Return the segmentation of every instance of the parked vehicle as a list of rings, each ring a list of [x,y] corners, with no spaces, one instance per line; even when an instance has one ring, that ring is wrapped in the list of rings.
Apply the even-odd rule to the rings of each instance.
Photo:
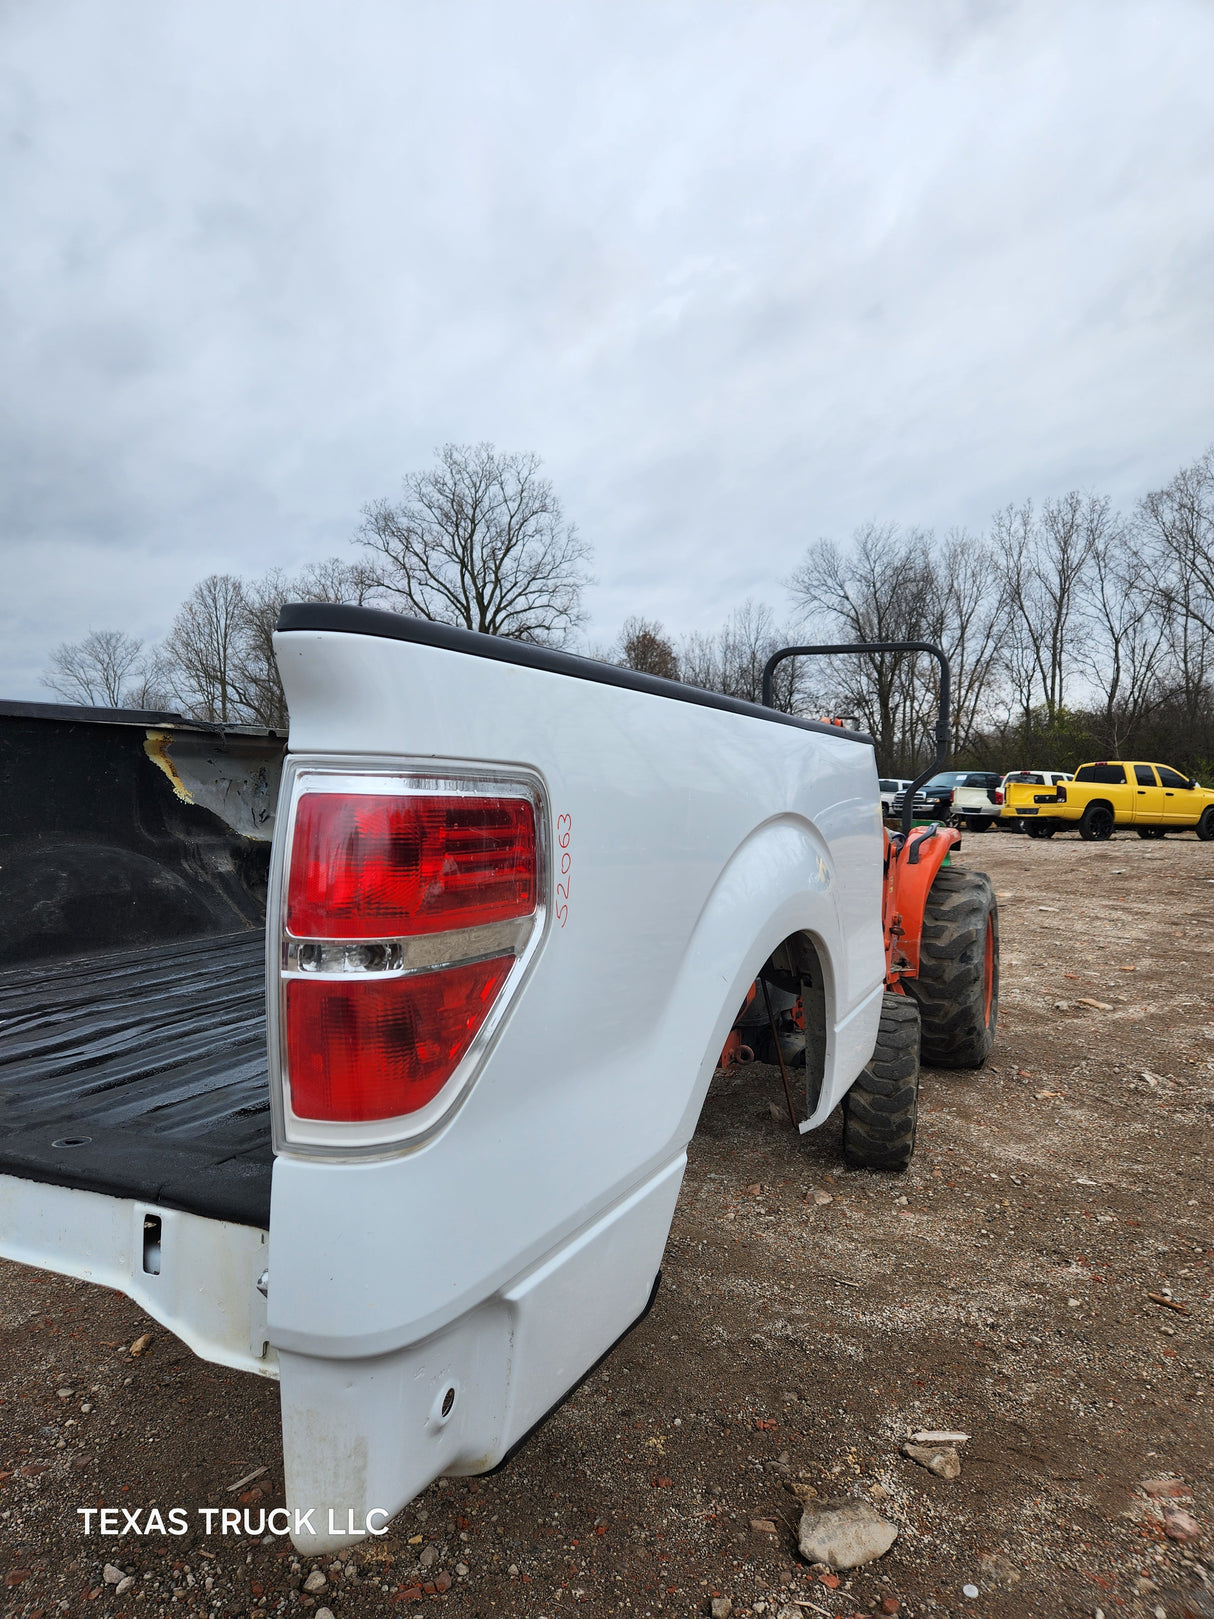
[[[1011,783],[1005,790],[1004,817],[1020,817],[1030,837],[1048,839],[1060,831],[1076,827],[1085,841],[1107,841],[1117,826],[1133,826],[1142,839],[1162,838],[1170,831],[1194,830],[1202,841],[1214,841],[1214,792],[1201,787],[1199,782],[1165,765],[1130,761],[1097,761],[1079,766],[1071,780],[1057,782],[1051,791],[1032,784]]]
[[[893,818],[895,798],[911,786],[911,780],[900,778],[880,778],[878,784],[883,815],[889,818]]]
[[[289,752],[272,732],[187,724],[171,715],[0,705],[0,951],[0,1253],[123,1291],[208,1360],[279,1380],[287,1499],[295,1545],[314,1554],[355,1542],[442,1474],[481,1474],[502,1462],[650,1306],[695,1123],[715,1066],[755,1000],[783,993],[803,1035],[802,1134],[843,1106],[845,1154],[854,1163],[905,1169],[914,1147],[920,1050],[937,1065],[980,1066],[993,1040],[998,998],[998,918],[987,878],[944,863],[959,835],[939,828],[882,832],[872,742],[857,734],[586,659],[366,609],[315,604],[285,608],[274,643],[293,719]]]
[[[1059,781],[1073,780],[1072,773],[1053,771],[1020,771],[1007,773],[1002,780],[1000,787],[993,796],[996,804],[1000,806],[1000,817],[997,823],[998,830],[1017,833],[1025,831],[1025,823],[1021,818],[1003,815],[1002,807],[1006,800],[1006,790],[1009,784],[1055,787]]]
[[[1000,785],[1001,777],[995,773],[971,771],[948,771],[935,774],[914,792],[913,809],[914,819],[934,819],[949,822],[975,832],[987,832],[1001,814],[994,796]],[[897,794],[894,800],[894,815],[901,814],[905,794]]]

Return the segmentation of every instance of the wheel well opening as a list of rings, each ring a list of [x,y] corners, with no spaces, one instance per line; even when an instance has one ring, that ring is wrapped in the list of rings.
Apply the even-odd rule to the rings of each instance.
[[[746,1004],[734,1025],[758,1060],[776,1063],[782,1054],[788,1068],[804,1069],[808,1113],[815,1111],[824,1081],[827,1045],[827,1013],[826,980],[821,956],[812,936],[803,931],[787,937],[770,955],[757,975],[755,995]]]

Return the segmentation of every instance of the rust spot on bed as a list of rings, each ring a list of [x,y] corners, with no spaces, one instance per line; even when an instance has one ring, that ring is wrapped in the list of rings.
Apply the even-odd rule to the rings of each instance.
[[[169,754],[171,735],[167,731],[149,730],[144,745],[144,751],[152,761],[168,778],[172,785],[176,797],[182,802],[192,804],[194,799],[182,780]]]

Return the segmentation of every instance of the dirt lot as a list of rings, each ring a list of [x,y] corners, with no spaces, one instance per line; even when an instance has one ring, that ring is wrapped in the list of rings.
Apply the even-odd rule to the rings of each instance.
[[[199,1506],[282,1502],[275,1386],[204,1365],[123,1297],[10,1265],[0,1268],[0,1563],[8,1614],[241,1615],[328,1608],[336,1619],[372,1614],[510,1615],[707,1613],[712,1595],[731,1597],[735,1614],[851,1615],[876,1611],[997,1616],[1201,1614],[1205,1559],[1214,1557],[1211,1326],[1214,1194],[1210,1188],[1213,847],[1191,840],[1036,843],[994,833],[970,839],[963,858],[993,874],[1004,929],[1001,1037],[991,1066],[979,1073],[926,1073],[916,1167],[898,1179],[840,1168],[837,1123],[798,1141],[780,1113],[777,1071],[759,1066],[717,1078],[699,1126],[654,1311],[500,1477],[437,1484],[378,1540],[338,1561],[300,1562],[283,1539],[82,1539],[77,1505]],[[797,1483],[875,1497],[901,1531],[889,1555],[831,1585],[796,1556]],[[948,1483],[899,1455],[899,1442],[918,1427],[964,1429],[963,1477]],[[1203,1532],[1188,1546],[1171,1540],[1138,1481],[1168,1476]],[[120,1595],[102,1577],[107,1560],[135,1577]],[[317,1566],[327,1583],[312,1595],[301,1588]],[[150,1330],[152,1345],[136,1359],[128,1346]],[[240,1492],[228,1487],[260,1467],[268,1470]]]

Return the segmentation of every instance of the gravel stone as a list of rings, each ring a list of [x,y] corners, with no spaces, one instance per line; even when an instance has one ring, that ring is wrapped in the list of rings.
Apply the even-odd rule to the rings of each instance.
[[[824,1563],[833,1569],[857,1567],[875,1560],[886,1553],[897,1538],[898,1528],[867,1501],[857,1497],[836,1497],[806,1507],[799,1525],[799,1545],[802,1556],[810,1563]]]

